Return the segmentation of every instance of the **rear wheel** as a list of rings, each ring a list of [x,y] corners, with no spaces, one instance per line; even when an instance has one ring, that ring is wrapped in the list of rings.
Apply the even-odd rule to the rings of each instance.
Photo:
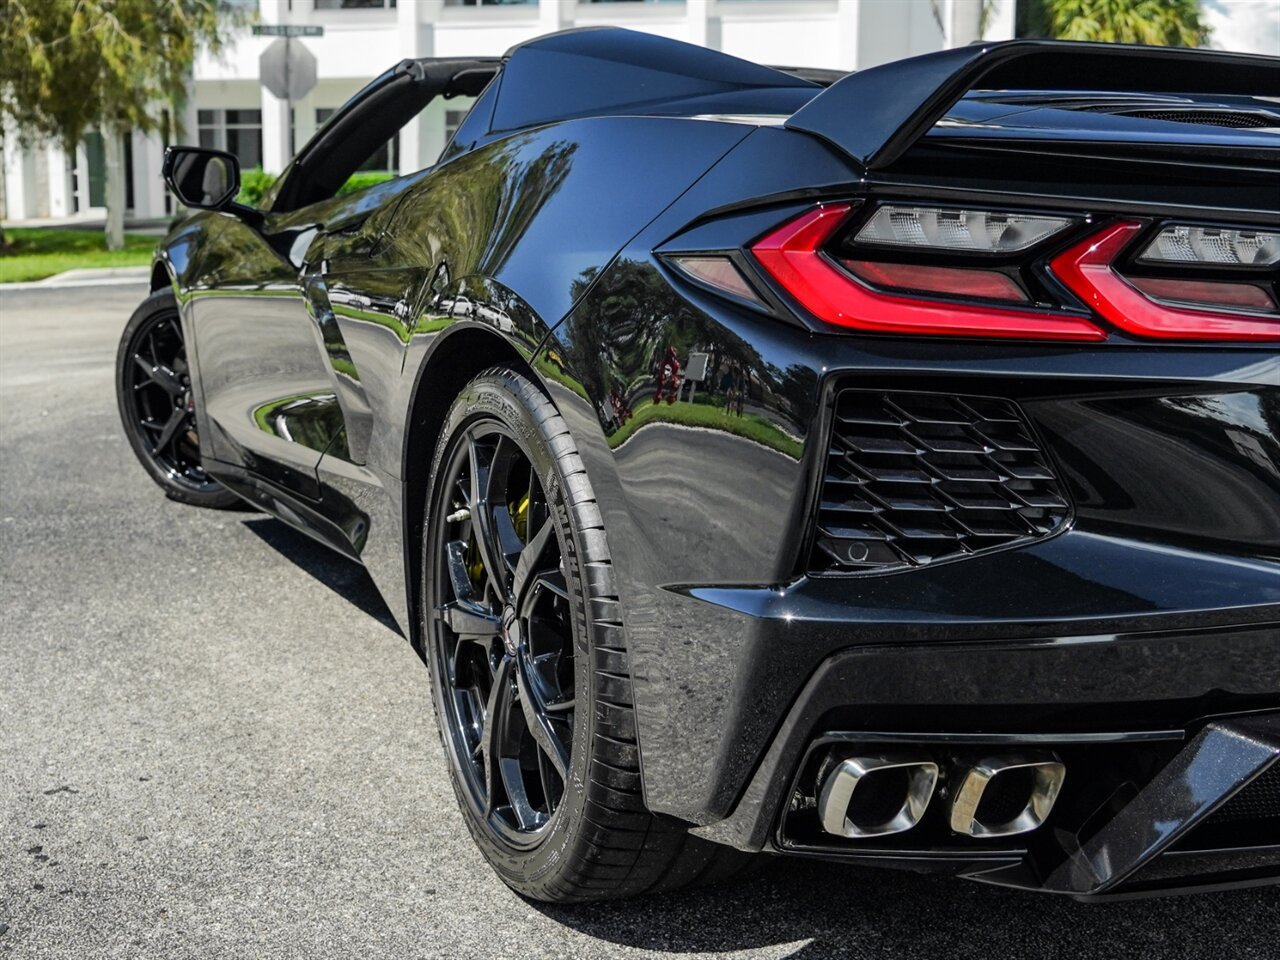
[[[738,852],[688,836],[681,825],[648,812],[643,803],[630,676],[611,563],[598,506],[564,420],[532,382],[512,371],[490,370],[472,381],[449,411],[433,461],[424,541],[423,632],[436,712],[459,805],[476,843],[500,877],[521,894],[544,901],[563,902],[626,896],[727,875],[748,859]]]
[[[207,475],[201,461],[193,395],[184,337],[174,296],[163,290],[145,299],[127,323],[117,353],[116,378],[118,407],[127,438],[143,466],[170,498],[191,504],[224,509],[240,502],[238,498]]]

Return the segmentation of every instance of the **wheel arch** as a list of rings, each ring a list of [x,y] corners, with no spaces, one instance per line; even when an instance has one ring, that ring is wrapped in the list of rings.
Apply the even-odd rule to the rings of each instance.
[[[162,290],[173,288],[175,280],[165,260],[157,258],[153,263],[150,278],[149,292],[153,294]]]
[[[418,367],[405,422],[405,437],[402,457],[404,554],[410,643],[419,656],[424,656],[420,626],[420,603],[426,492],[431,461],[448,411],[467,383],[483,371],[495,366],[505,366],[528,377],[544,394],[551,395],[527,355],[505,336],[481,324],[459,324],[437,337]]]

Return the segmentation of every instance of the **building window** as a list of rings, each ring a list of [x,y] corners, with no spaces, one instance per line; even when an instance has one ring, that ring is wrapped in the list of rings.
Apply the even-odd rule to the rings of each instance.
[[[469,7],[482,6],[510,6],[536,4],[539,0],[445,0],[445,6],[465,6]]]
[[[397,0],[315,0],[315,9],[320,10],[353,9],[394,9],[397,5]]]
[[[358,172],[385,172],[398,173],[400,162],[398,134],[382,145],[358,168]],[[315,114],[317,128],[321,127],[337,112],[335,108],[317,108]]]
[[[248,169],[262,166],[263,147],[262,116],[260,109],[202,109],[197,112],[199,146],[230,152],[238,158],[242,169]]]

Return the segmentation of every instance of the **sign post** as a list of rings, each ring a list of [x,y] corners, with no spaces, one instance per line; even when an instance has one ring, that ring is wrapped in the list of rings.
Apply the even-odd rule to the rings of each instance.
[[[253,35],[277,38],[262,52],[259,65],[261,83],[277,98],[286,100],[288,111],[290,136],[287,145],[288,152],[292,154],[293,101],[304,98],[315,86],[317,79],[317,63],[314,55],[302,42],[294,43],[296,37],[323,37],[324,26],[285,24],[253,25]]]

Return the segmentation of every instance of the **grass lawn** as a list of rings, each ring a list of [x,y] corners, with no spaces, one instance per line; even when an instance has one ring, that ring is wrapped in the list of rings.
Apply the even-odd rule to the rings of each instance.
[[[4,232],[6,244],[0,251],[0,283],[39,280],[70,269],[118,267],[148,265],[158,238],[153,236],[126,234],[124,251],[106,251],[104,235],[101,230],[77,230],[42,228],[7,228]]]

